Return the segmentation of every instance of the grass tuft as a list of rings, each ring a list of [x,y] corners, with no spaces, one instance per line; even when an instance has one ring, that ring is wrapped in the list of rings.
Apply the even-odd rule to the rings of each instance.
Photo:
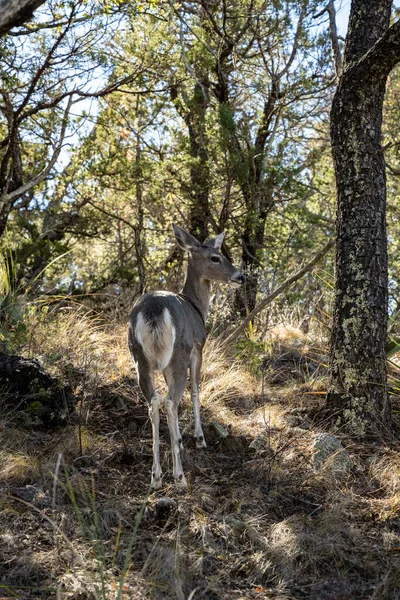
[[[20,454],[14,454],[9,452],[1,451],[0,454],[0,483],[3,483],[15,485],[25,485],[34,483],[38,479],[40,472],[40,466],[39,461],[31,456]]]

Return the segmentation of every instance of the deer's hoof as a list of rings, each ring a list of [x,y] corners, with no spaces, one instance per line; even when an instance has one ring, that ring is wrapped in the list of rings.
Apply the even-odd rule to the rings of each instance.
[[[157,476],[153,474],[152,473],[151,484],[150,486],[152,490],[157,490],[161,488],[162,486],[162,476],[161,474]]]
[[[182,490],[186,490],[188,486],[186,479],[183,473],[181,474],[175,478],[175,482],[177,487]]]
[[[199,449],[208,447],[207,446],[207,445],[204,438],[204,435],[199,435],[201,436],[195,436],[196,446]]]

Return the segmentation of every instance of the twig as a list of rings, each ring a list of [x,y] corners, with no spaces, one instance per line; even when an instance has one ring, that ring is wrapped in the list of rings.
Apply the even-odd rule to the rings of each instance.
[[[339,44],[339,39],[344,39],[338,35],[337,31],[336,18],[336,13],[334,4],[334,0],[328,0],[328,4],[317,14],[313,16],[313,20],[321,17],[326,11],[329,16],[329,30],[332,49],[334,60],[336,79],[338,80],[342,72],[343,66],[343,61],[341,52]]]
[[[61,451],[58,455],[56,466],[54,474],[53,488],[52,499],[52,509],[55,510],[56,506],[56,494],[57,488],[58,476],[61,464],[62,457],[62,453]]]
[[[333,247],[334,241],[331,240],[312,258],[313,259],[295,274],[289,278],[280,286],[271,293],[263,300],[247,315],[239,326],[223,341],[222,346],[226,347],[233,343],[244,331],[253,318],[279,295],[292,285],[295,282],[302,278],[306,273],[310,271],[319,260]]]
[[[327,8],[327,11],[329,15],[329,27],[332,49],[334,59],[336,78],[338,80],[342,72],[343,65],[342,56],[339,44],[337,31],[336,20],[336,15],[334,3],[334,0],[329,0]]]
[[[62,148],[68,122],[69,113],[72,103],[72,96],[70,96],[66,109],[65,109],[61,125],[61,129],[58,141],[55,146],[53,154],[47,166],[29,181],[11,192],[4,194],[0,199],[0,209],[7,203],[24,194],[40,183],[46,178],[57,161]]]

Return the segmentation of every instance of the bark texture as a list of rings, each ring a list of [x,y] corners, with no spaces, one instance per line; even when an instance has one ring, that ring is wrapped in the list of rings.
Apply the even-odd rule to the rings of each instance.
[[[0,0],[0,36],[4,35],[12,28],[21,25],[32,17],[34,10],[36,9],[46,1],[44,0]]]
[[[190,141],[190,153],[193,160],[190,171],[191,185],[190,230],[191,234],[204,241],[208,236],[208,226],[210,222],[210,208],[209,204],[210,178],[209,158],[208,154],[205,127],[205,121],[208,104],[208,98],[205,90],[207,89],[205,84],[196,83],[190,105],[189,111],[186,117],[186,123],[188,128]]]
[[[380,0],[373,3],[368,0],[353,0],[344,55],[344,68],[334,97],[331,114],[331,135],[337,190],[336,288],[330,358],[330,380],[326,406],[338,415],[338,425],[359,436],[379,434],[390,428],[390,404],[388,395],[385,348],[387,333],[387,313],[388,285],[387,276],[386,193],[385,165],[381,143],[382,109],[387,76],[400,56],[393,48],[399,41],[398,25],[388,29],[391,10],[391,0]],[[395,34],[391,44],[389,38]],[[387,43],[386,51],[381,49]]]

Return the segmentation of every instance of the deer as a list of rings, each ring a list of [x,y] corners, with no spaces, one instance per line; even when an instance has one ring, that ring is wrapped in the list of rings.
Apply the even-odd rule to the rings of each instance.
[[[182,440],[178,418],[178,407],[185,390],[189,369],[191,382],[191,397],[194,413],[194,435],[197,449],[207,447],[202,427],[200,413],[199,388],[203,350],[207,336],[206,320],[209,309],[211,282],[225,283],[238,289],[244,282],[244,277],[221,252],[224,232],[202,244],[186,230],[173,223],[173,230],[177,244],[190,255],[184,284],[180,293],[159,290],[143,294],[136,303],[129,318],[128,345],[137,371],[140,388],[149,406],[149,415],[152,427],[153,457],[150,488],[156,490],[162,486],[162,470],[160,462],[159,436],[160,408],[165,410],[170,437],[173,465],[173,477],[178,488],[187,489],[187,484],[181,461]],[[164,398],[155,390],[155,374],[158,370],[163,374],[167,387],[167,393]]]

